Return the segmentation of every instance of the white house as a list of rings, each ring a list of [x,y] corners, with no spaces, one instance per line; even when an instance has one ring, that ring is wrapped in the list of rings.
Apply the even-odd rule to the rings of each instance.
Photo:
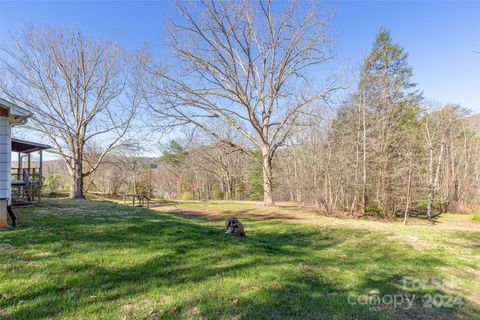
[[[0,227],[3,227],[7,225],[8,208],[11,204],[11,149],[12,145],[11,134],[11,128],[16,125],[25,123],[31,115],[30,112],[11,103],[3,99],[0,99]]]

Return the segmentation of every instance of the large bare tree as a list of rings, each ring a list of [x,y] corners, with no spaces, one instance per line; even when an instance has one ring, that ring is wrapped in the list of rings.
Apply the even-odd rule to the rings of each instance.
[[[127,67],[127,55],[119,45],[109,41],[97,41],[89,38],[79,32],[62,29],[27,27],[11,38],[11,44],[2,46],[0,85],[1,93],[10,100],[32,111],[33,116],[27,127],[39,133],[53,145],[53,151],[66,163],[71,179],[70,198],[84,198],[84,178],[94,172],[107,154],[122,142],[132,121],[138,101],[134,86],[137,81],[129,79]],[[95,150],[86,156],[86,149]]]
[[[188,124],[197,126],[219,141],[227,143],[251,155],[253,150],[261,150],[264,187],[264,204],[268,206],[274,205],[272,194],[272,163],[275,153],[302,122],[303,115],[322,100],[327,100],[331,92],[336,89],[336,81],[318,81],[320,87],[314,85],[310,80],[323,72],[319,65],[333,58],[331,47],[332,40],[327,31],[327,20],[321,18],[316,6],[309,6],[304,2],[276,3],[274,9],[271,1],[252,2],[248,1],[202,1],[191,3],[180,3],[178,7],[182,18],[180,22],[173,21],[169,33],[169,43],[174,55],[173,62],[162,68],[144,59],[144,64],[150,75],[145,78],[145,93],[149,106],[162,117],[167,116],[178,124]],[[240,133],[247,143],[241,143],[216,130],[219,120],[233,132]]]

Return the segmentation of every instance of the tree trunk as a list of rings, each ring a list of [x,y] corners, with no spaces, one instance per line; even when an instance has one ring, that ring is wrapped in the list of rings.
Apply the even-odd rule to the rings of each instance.
[[[428,191],[427,212],[427,218],[430,219],[432,210],[432,206],[434,193],[433,180],[434,182],[433,173],[433,147],[431,142],[430,141],[429,154],[428,177],[429,182]]]
[[[83,190],[83,175],[82,164],[81,160],[77,160],[76,162],[75,160],[73,171],[71,175],[72,183],[71,181],[70,193],[69,198],[74,199],[83,199],[85,198]]]
[[[357,206],[358,190],[358,183],[360,156],[360,145],[362,125],[361,113],[361,106],[359,105],[357,117],[357,127],[356,129],[357,133],[355,145],[356,153],[355,165],[354,182],[354,194],[353,199],[350,210],[350,214],[354,214],[353,213]]]
[[[362,87],[362,127],[363,135],[362,140],[363,154],[363,165],[362,188],[362,212],[364,216],[366,212],[367,200],[366,191],[367,177],[366,164],[367,158],[366,141],[367,137],[366,130],[366,114],[365,89],[366,88]]]
[[[272,173],[272,158],[269,151],[267,150],[263,150],[262,152],[263,164],[262,162],[263,174],[263,178],[264,200],[264,206],[275,206],[273,199]]]
[[[385,144],[382,148],[381,161],[380,183],[379,202],[380,208],[382,208],[382,213],[384,217],[390,214],[390,197],[388,193],[388,181],[389,159],[389,154],[388,147],[385,142]],[[386,139],[388,138],[383,138]]]
[[[412,155],[410,154],[409,158],[408,175],[407,184],[406,201],[406,205],[404,215],[403,225],[406,225],[408,222],[408,214],[410,209],[411,195],[411,187],[412,181],[411,183],[412,177]]]
[[[433,201],[435,195],[435,191],[438,185],[440,172],[441,162],[444,150],[444,145],[442,142],[438,158],[437,167],[436,166],[435,176],[432,183],[429,188],[428,202],[427,209],[427,217],[429,221],[431,218],[432,211]]]
[[[228,172],[228,170],[224,175],[223,185],[224,191],[223,189],[224,194],[223,195],[225,200],[233,200],[233,185],[232,180]]]

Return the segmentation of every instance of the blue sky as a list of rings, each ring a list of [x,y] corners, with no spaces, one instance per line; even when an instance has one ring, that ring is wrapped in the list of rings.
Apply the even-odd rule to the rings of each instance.
[[[444,103],[451,102],[459,103],[475,112],[480,114],[480,54],[472,51],[480,51],[480,1],[472,2],[398,2],[388,1],[378,2],[348,1],[342,2],[320,2],[326,8],[335,12],[331,25],[332,31],[338,35],[336,46],[338,52],[337,63],[351,69],[358,67],[362,59],[369,51],[376,33],[382,26],[391,29],[393,39],[401,45],[410,55],[409,60],[414,69],[414,76],[426,98],[432,98]],[[33,2],[9,1],[0,0],[0,43],[8,42],[9,35],[26,23],[57,25],[73,27],[94,36],[114,38],[132,50],[148,41],[157,53],[162,51],[162,34],[168,17],[174,15],[175,11],[171,3],[166,1],[151,1],[147,2],[135,1],[101,1],[83,2],[69,1],[47,2],[37,1]]]

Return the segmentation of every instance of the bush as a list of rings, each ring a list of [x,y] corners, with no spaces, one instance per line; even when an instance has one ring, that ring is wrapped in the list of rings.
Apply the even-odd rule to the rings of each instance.
[[[382,211],[377,207],[373,205],[368,205],[365,209],[366,214],[370,215],[381,216],[382,216]]]
[[[213,184],[212,189],[212,199],[215,200],[222,200],[224,197],[224,195],[221,189],[218,184]]]
[[[248,197],[249,200],[263,200],[263,174],[262,167],[259,162],[261,158],[261,153],[256,152],[255,156],[257,157],[258,161],[250,160],[247,165],[248,181],[250,191]]]
[[[179,199],[180,200],[193,200],[194,198],[193,194],[190,192],[184,192],[180,194]]]
[[[60,175],[56,174],[49,174],[44,177],[43,185],[45,190],[57,190],[62,188],[62,183]]]
[[[421,212],[425,212],[426,213],[428,205],[428,197],[424,197],[426,198],[421,199],[418,204],[418,208]],[[434,198],[432,204],[432,209],[435,210],[440,210],[444,204],[443,203],[440,199]]]

